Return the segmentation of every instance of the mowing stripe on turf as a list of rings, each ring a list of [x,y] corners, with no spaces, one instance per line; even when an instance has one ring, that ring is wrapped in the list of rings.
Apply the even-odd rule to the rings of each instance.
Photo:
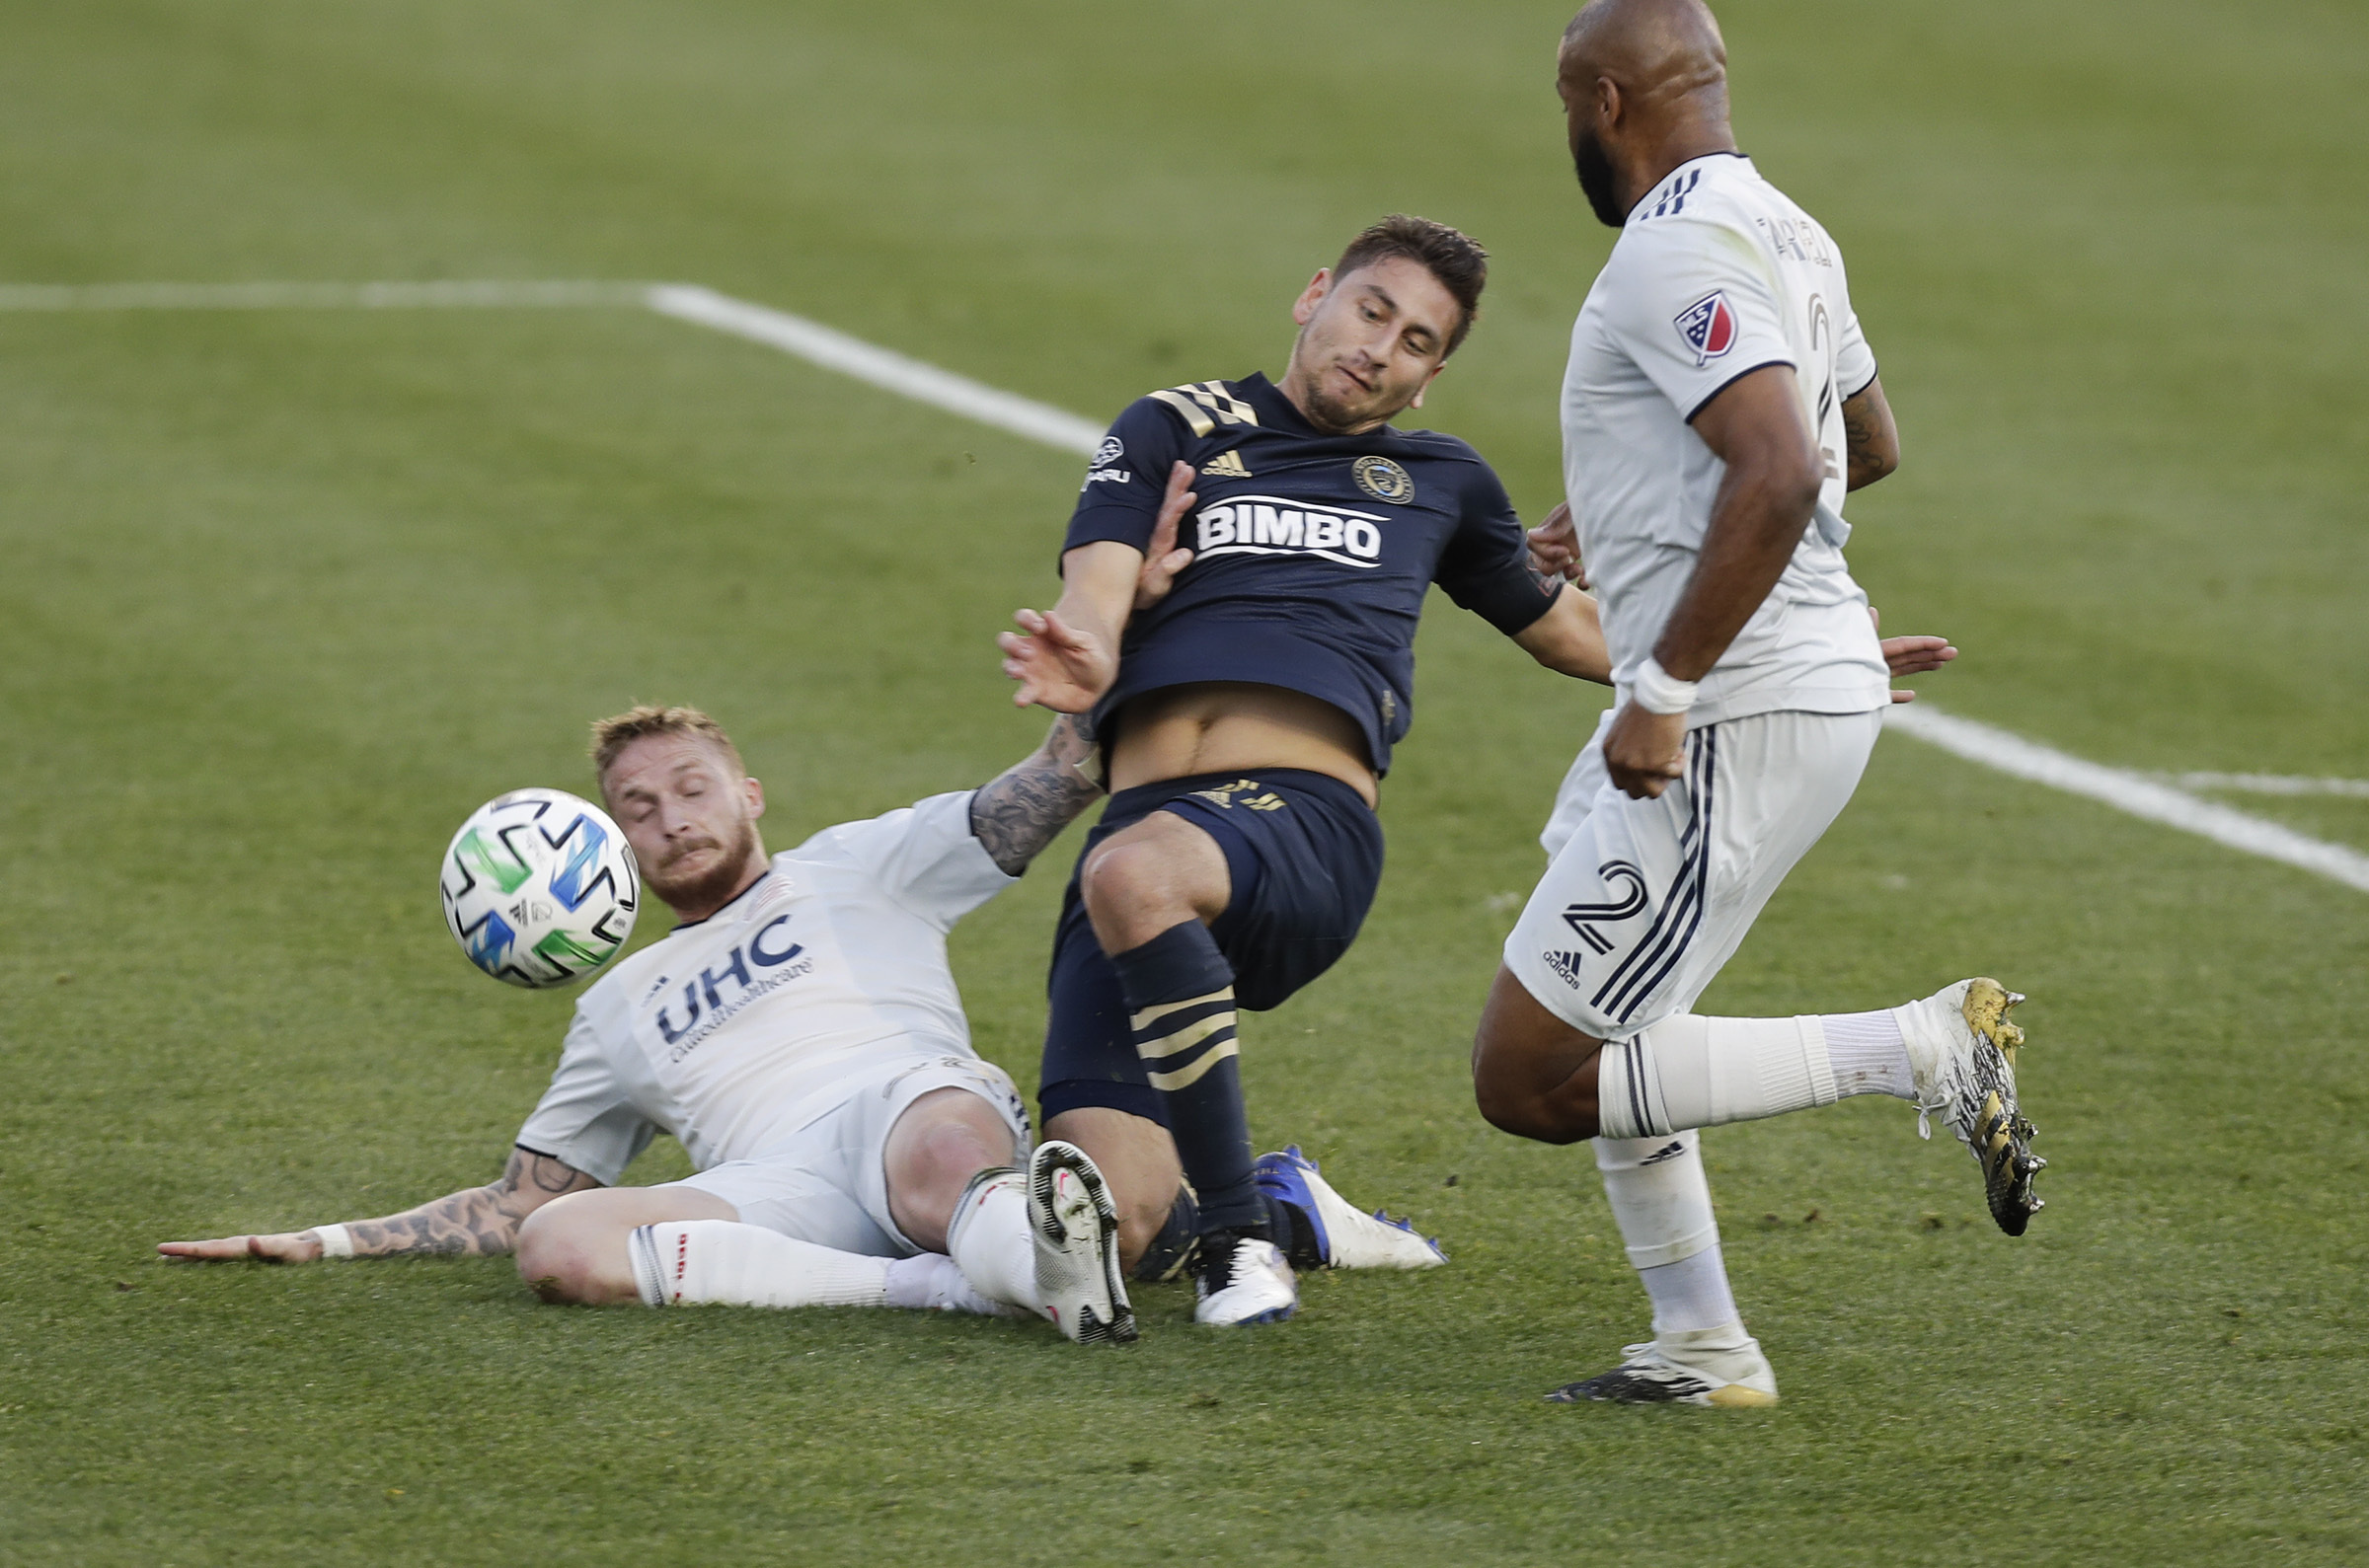
[[[2146,776],[2083,760],[1993,726],[1942,712],[1921,702],[1893,707],[1887,715],[1890,726],[1985,767],[2102,802],[2131,814],[2177,828],[2254,855],[2308,870],[2369,892],[2369,855],[2303,835],[2276,823],[2209,801]]]
[[[685,283],[480,280],[438,282],[0,285],[0,311],[338,308],[359,309],[635,306],[757,342],[898,395],[1063,451],[1091,455],[1103,439],[1103,426],[1066,411],[994,388],[801,317]],[[1889,709],[1890,726],[1981,766],[2104,803],[2133,815],[2369,891],[2369,856],[2190,794],[2194,787],[2277,794],[2369,797],[2369,781],[2194,772],[2164,779],[2093,763],[1989,725],[1944,713],[1923,702]]]
[[[196,284],[183,283],[123,283],[85,285],[0,285],[0,311],[58,311],[304,309],[502,308],[631,306],[646,303],[651,286],[643,283],[554,280],[456,280],[452,281],[333,283],[269,282]]]

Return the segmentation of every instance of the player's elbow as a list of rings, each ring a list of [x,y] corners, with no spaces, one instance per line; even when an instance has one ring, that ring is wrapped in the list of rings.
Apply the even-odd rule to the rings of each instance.
[[[1852,458],[1848,488],[1855,491],[1880,481],[1895,472],[1899,465],[1899,451],[1895,445],[1881,451],[1855,453]]]
[[[1772,512],[1805,525],[1819,501],[1824,477],[1821,456],[1806,448],[1792,448],[1772,455],[1763,479],[1763,489],[1770,499]]]

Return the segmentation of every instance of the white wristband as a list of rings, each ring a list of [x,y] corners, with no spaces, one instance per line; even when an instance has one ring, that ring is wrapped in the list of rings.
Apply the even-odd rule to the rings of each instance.
[[[351,1236],[346,1227],[341,1224],[313,1227],[313,1232],[321,1241],[324,1259],[351,1259],[355,1255]]]
[[[1647,711],[1663,715],[1682,714],[1689,710],[1697,699],[1699,682],[1677,679],[1669,674],[1650,655],[1637,671],[1632,686],[1632,699]]]

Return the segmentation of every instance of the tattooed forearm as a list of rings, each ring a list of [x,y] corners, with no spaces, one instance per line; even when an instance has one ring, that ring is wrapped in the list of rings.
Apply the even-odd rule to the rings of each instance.
[[[1085,771],[1094,763],[1095,743],[1091,720],[1084,714],[1064,714],[1056,721],[1044,744],[1034,753],[975,792],[971,804],[971,829],[999,867],[1009,875],[1019,875],[1033,859],[1102,793],[1102,786]]]
[[[405,1212],[375,1220],[347,1223],[356,1257],[424,1253],[478,1255],[505,1254],[512,1250],[519,1226],[526,1216],[553,1198],[599,1185],[598,1181],[556,1158],[514,1147],[502,1176],[487,1186],[463,1190]]]
[[[1869,386],[1843,403],[1841,410],[1846,438],[1847,466],[1847,489],[1856,490],[1888,475],[1898,466],[1898,440],[1896,427],[1878,382],[1871,382]]]

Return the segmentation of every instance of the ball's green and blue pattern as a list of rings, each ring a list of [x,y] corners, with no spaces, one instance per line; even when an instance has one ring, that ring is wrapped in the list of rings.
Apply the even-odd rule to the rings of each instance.
[[[463,824],[445,854],[440,884],[446,924],[468,958],[485,973],[510,984],[536,989],[569,984],[597,970],[624,945],[632,932],[639,900],[639,873],[632,852],[614,822],[595,805],[563,790],[532,788],[508,792],[484,805]]]

